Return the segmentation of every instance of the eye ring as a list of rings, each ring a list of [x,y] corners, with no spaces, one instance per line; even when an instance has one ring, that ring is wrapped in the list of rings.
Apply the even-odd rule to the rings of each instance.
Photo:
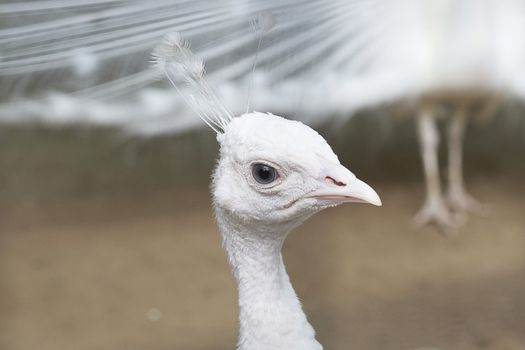
[[[252,166],[252,175],[255,181],[261,184],[266,185],[274,182],[279,176],[277,170],[273,167],[267,164],[261,163],[253,163]]]

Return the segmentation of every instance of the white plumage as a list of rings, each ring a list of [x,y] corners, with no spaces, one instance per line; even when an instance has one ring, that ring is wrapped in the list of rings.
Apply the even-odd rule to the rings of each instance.
[[[348,202],[364,202],[381,206],[380,198],[371,187],[359,180],[341,164],[326,141],[315,131],[302,123],[263,113],[247,113],[234,119],[209,88],[204,78],[203,64],[191,52],[188,45],[182,42],[179,37],[170,34],[154,52],[153,57],[155,64],[175,85],[184,99],[190,103],[195,111],[217,134],[217,139],[220,145],[220,156],[213,178],[213,193],[215,213],[231,268],[238,286],[240,331],[238,350],[318,350],[322,348],[315,338],[315,333],[305,316],[285,270],[281,254],[281,248],[288,233],[313,214],[325,208]]]

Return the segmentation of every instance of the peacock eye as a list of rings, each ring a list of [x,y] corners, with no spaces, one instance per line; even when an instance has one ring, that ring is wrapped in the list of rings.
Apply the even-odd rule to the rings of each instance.
[[[252,165],[252,174],[254,178],[258,183],[263,184],[267,184],[271,183],[277,179],[278,175],[276,169],[271,166],[261,163],[256,163]]]

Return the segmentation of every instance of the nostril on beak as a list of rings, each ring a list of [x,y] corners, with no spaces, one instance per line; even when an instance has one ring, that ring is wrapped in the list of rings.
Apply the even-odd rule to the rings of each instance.
[[[337,186],[342,187],[346,186],[346,183],[338,181],[333,178],[329,176],[326,176],[325,179],[326,181],[331,183]]]

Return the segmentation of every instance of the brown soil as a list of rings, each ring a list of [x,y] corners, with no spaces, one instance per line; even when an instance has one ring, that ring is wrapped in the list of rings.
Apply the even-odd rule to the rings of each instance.
[[[139,350],[202,349],[234,349],[237,329],[235,289],[212,217],[207,192],[202,190],[137,197],[72,201],[35,206],[3,208],[4,215],[0,227],[1,272],[0,279],[0,348],[5,350],[114,349]],[[525,349],[525,186],[486,179],[473,185],[471,191],[493,206],[491,214],[484,218],[474,217],[452,238],[444,238],[431,229],[414,232],[409,219],[421,202],[419,187],[377,185],[385,205],[381,209],[368,206],[343,206],[317,214],[288,239],[284,253],[289,272],[307,313],[326,349],[439,349],[444,350],[495,349]]]

